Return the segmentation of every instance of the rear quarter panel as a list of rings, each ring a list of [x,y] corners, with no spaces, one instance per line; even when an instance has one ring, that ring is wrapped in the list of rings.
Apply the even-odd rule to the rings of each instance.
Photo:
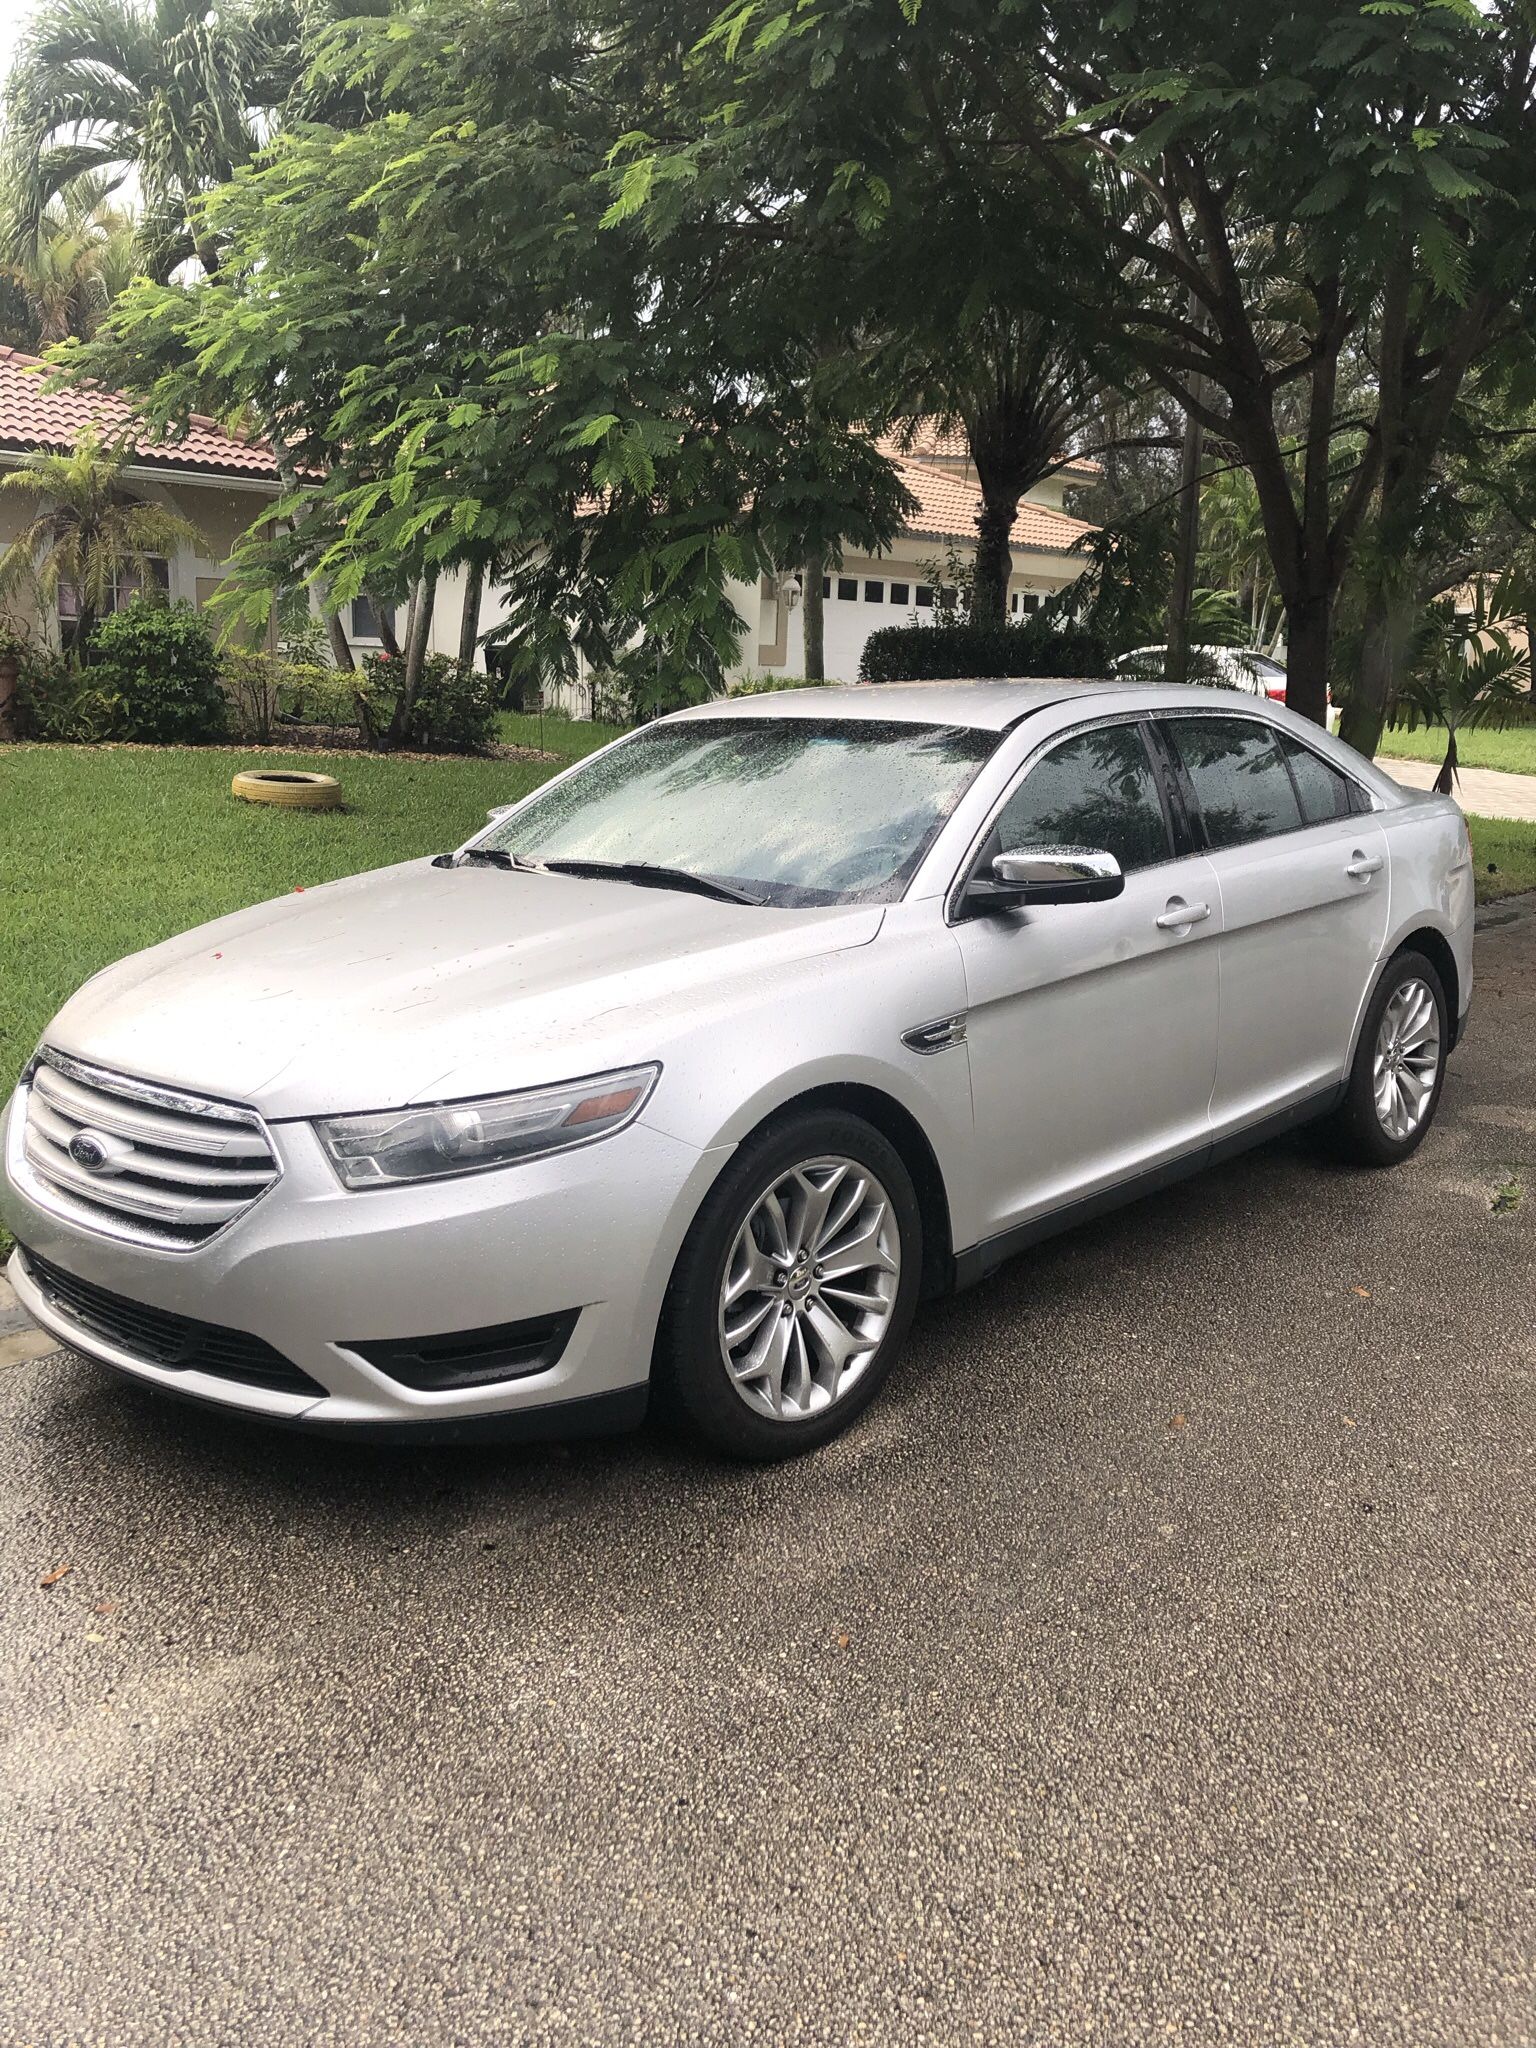
[[[1392,954],[1416,931],[1430,927],[1447,940],[1456,964],[1457,986],[1453,1003],[1459,1016],[1465,1013],[1473,986],[1474,872],[1465,821],[1459,808],[1448,798],[1410,799],[1379,814],[1387,833],[1390,859],[1390,904],[1385,954]]]

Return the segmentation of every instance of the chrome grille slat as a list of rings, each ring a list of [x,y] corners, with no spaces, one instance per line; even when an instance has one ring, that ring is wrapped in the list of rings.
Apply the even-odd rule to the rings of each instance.
[[[269,1150],[259,1131],[220,1121],[211,1128],[200,1128],[194,1120],[139,1106],[98,1087],[88,1087],[46,1065],[38,1067],[33,1084],[52,1105],[82,1124],[147,1143],[200,1155],[271,1159]]]
[[[103,1206],[119,1208],[129,1214],[149,1216],[159,1221],[225,1223],[248,1204],[245,1194],[235,1200],[219,1200],[186,1193],[152,1191],[126,1175],[115,1176],[109,1183],[76,1166],[62,1149],[28,1132],[25,1143],[26,1156],[35,1168],[49,1178]]]
[[[99,1069],[44,1048],[29,1079],[22,1151],[32,1176],[60,1210],[108,1234],[164,1248],[195,1249],[251,1206],[277,1179],[281,1168],[256,1112],[186,1095]],[[108,1160],[94,1164],[74,1142],[89,1133]]]
[[[190,1188],[212,1188],[227,1189],[249,1185],[252,1195],[271,1181],[272,1171],[269,1155],[263,1163],[251,1160],[223,1165],[205,1159],[177,1158],[164,1151],[141,1146],[135,1148],[134,1175],[181,1184]],[[65,1150],[81,1128],[107,1128],[101,1123],[88,1125],[76,1118],[61,1116],[39,1096],[31,1102],[30,1128]]]

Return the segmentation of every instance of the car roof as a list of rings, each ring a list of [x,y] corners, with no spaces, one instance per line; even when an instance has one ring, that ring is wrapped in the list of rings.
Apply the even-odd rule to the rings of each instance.
[[[1105,708],[1192,705],[1211,706],[1213,697],[1229,696],[1251,710],[1252,698],[1241,692],[1214,691],[1208,686],[1175,687],[1151,680],[1046,678],[1035,680],[960,679],[901,683],[814,686],[714,699],[671,715],[672,719],[717,718],[826,718],[948,724],[1002,732],[1034,713],[1078,699],[1105,699]]]
[[[1281,704],[1246,691],[1207,684],[1177,686],[1158,681],[1059,678],[1031,680],[962,679],[870,685],[825,685],[715,699],[670,715],[663,723],[712,718],[884,720],[953,725],[1003,733],[1038,713],[1079,702],[1092,707],[1091,715],[1170,709],[1231,711],[1248,718],[1261,717],[1298,738],[1365,785],[1388,809],[1423,801],[1422,793],[1408,791],[1342,741]]]

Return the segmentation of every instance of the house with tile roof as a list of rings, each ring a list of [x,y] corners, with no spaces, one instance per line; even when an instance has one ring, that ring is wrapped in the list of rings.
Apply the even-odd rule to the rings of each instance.
[[[894,464],[916,508],[888,550],[877,556],[851,552],[823,579],[825,671],[830,678],[856,680],[865,641],[878,628],[931,618],[939,594],[935,566],[955,557],[960,574],[967,577],[976,542],[980,492],[964,436],[923,424],[902,440],[886,435],[879,444]],[[1021,504],[1011,532],[1010,616],[1019,621],[1037,609],[1043,599],[1076,580],[1087,564],[1078,543],[1095,528],[1064,510],[1067,493],[1097,477],[1099,464],[1072,459],[1032,489]],[[762,577],[758,588],[733,587],[732,596],[747,622],[740,660],[740,673],[793,678],[804,674],[800,576]]]
[[[165,505],[191,523],[200,538],[158,567],[161,588],[203,610],[222,583],[237,539],[282,492],[275,458],[267,446],[229,433],[212,420],[195,417],[184,438],[161,444],[133,440],[131,460],[123,472],[123,486],[147,501]],[[37,358],[0,346],[0,467],[17,468],[25,455],[39,451],[69,452],[87,432],[111,443],[131,434],[133,415],[128,400],[111,391],[80,388],[49,390]],[[0,502],[0,548],[26,527],[33,512],[22,494],[7,494]],[[57,635],[60,622],[54,618],[28,621],[52,639]],[[118,593],[121,603],[131,594],[127,586]]]
[[[916,507],[889,550],[877,557],[851,553],[825,579],[824,635],[828,676],[855,678],[867,634],[881,626],[931,617],[937,596],[935,565],[953,549],[963,574],[974,547],[980,495],[963,438],[922,428],[905,443],[884,442]],[[158,579],[168,595],[204,609],[219,590],[239,536],[282,494],[276,457],[261,441],[233,434],[209,418],[193,417],[184,436],[161,444],[136,439],[124,486],[183,515],[200,538],[164,564]],[[28,452],[71,450],[86,432],[114,442],[133,431],[130,401],[109,390],[80,387],[50,390],[38,359],[0,346],[0,467],[17,466]],[[1084,564],[1074,545],[1092,527],[1064,511],[1064,493],[1096,474],[1096,465],[1073,462],[1032,490],[1014,522],[1010,611],[1019,618],[1080,574]],[[746,626],[737,674],[794,677],[804,673],[800,578],[792,573],[730,588]],[[463,572],[446,571],[439,584],[431,640],[435,652],[456,653]],[[350,605],[344,622],[355,650],[365,654],[381,645],[376,607],[363,596]],[[10,496],[0,501],[0,548],[24,528],[33,508]],[[488,587],[480,617],[486,630],[506,616],[500,594]],[[53,639],[58,619],[32,621]],[[574,710],[590,692],[579,687],[571,695]]]

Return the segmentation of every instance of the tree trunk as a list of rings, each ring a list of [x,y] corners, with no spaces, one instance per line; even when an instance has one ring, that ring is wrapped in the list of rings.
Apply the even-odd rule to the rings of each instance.
[[[1434,785],[1435,792],[1442,794],[1453,795],[1458,761],[1456,729],[1452,726],[1448,731],[1447,751]]]
[[[486,572],[484,561],[476,561],[467,565],[458,647],[458,662],[461,667],[467,669],[473,666],[480,630],[480,614]]]
[[[14,709],[18,674],[18,664],[14,657],[0,655],[0,742],[11,742],[17,738]]]
[[[1008,588],[1012,571],[1010,539],[1019,501],[1007,497],[985,496],[976,518],[978,537],[973,568],[971,617],[973,624],[999,626],[1006,622]]]
[[[437,569],[434,565],[417,578],[412,595],[401,685],[385,742],[391,750],[402,745],[408,736],[424,670],[434,604]]]
[[[1168,682],[1183,685],[1188,681],[1191,637],[1191,621],[1200,536],[1200,481],[1203,458],[1204,429],[1200,420],[1186,414],[1182,444],[1174,570],[1170,589],[1166,635],[1165,677]]]
[[[1379,585],[1371,591],[1366,607],[1360,675],[1352,681],[1341,718],[1340,737],[1369,759],[1375,755],[1385,721],[1399,696],[1414,614],[1413,598],[1396,594],[1388,587]]]
[[[325,627],[333,659],[337,667],[346,670],[356,669],[355,657],[339,614],[331,599],[328,579],[316,572],[309,579],[309,586]],[[264,417],[262,422],[276,459],[280,479],[285,495],[297,497],[302,489],[298,473],[287,448],[270,417]]]
[[[328,593],[324,589],[322,579],[314,578],[313,585],[335,665],[342,670],[354,670],[356,666],[355,657],[339,613],[328,601]]]
[[[1327,719],[1329,662],[1332,630],[1332,593],[1328,591],[1310,593],[1287,606],[1288,635],[1286,707],[1326,728]]]
[[[803,672],[807,680],[825,681],[824,603],[823,582],[826,571],[824,553],[818,550],[808,552],[803,568],[802,620],[804,651]]]
[[[403,650],[395,632],[391,607],[375,603],[373,607],[378,627],[380,641],[384,652],[390,659],[399,659]],[[406,634],[409,640],[409,621]],[[414,608],[414,592],[411,602]]]

